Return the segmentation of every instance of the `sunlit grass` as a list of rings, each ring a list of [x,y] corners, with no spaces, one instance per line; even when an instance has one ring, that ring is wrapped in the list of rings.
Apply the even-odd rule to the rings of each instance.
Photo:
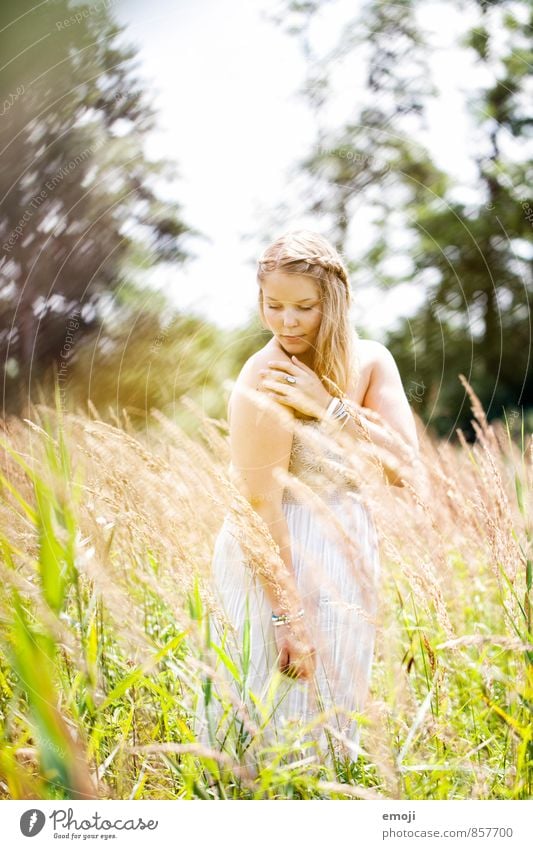
[[[0,710],[1,726],[0,793],[6,798],[237,799],[386,798],[427,799],[530,798],[532,775],[533,641],[531,631],[531,439],[523,433],[511,440],[509,426],[489,427],[474,397],[478,437],[476,446],[423,442],[423,453],[431,475],[431,495],[426,501],[415,492],[385,486],[378,476],[362,473],[361,487],[374,516],[381,540],[382,588],[371,696],[360,718],[363,752],[356,762],[341,754],[327,715],[312,729],[293,723],[273,739],[269,722],[281,678],[274,673],[269,693],[255,694],[248,687],[250,648],[247,629],[237,657],[215,635],[216,605],[207,580],[214,540],[228,509],[235,512],[257,557],[269,560],[270,540],[228,484],[226,469],[229,458],[224,424],[202,419],[200,437],[195,441],[158,412],[145,435],[134,434],[126,420],[115,427],[91,417],[39,407],[28,422],[10,421],[3,437],[0,612]],[[313,735],[325,728],[325,750],[317,748]],[[209,717],[207,731],[198,738],[200,719]]]

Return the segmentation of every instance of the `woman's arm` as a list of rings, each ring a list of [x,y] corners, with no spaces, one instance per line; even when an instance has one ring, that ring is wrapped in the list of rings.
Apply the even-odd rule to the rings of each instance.
[[[274,541],[279,547],[281,562],[275,582],[262,575],[260,576],[267,597],[275,613],[294,613],[301,608],[301,599],[297,590],[292,564],[289,532],[282,508],[283,485],[275,478],[275,470],[288,471],[293,435],[292,423],[293,414],[279,408],[273,401],[267,401],[264,395],[257,392],[259,373],[262,364],[260,356],[255,356],[245,365],[235,385],[231,398],[230,443],[232,465],[236,473],[236,484],[239,490],[265,522]],[[258,404],[251,400],[256,393],[258,397]],[[287,599],[286,608],[281,601],[282,596]]]
[[[392,355],[388,349],[379,343],[375,343],[375,352],[368,387],[361,405],[378,413],[384,421],[413,451],[418,452],[419,447],[414,418],[404,391],[398,368]]]
[[[290,414],[274,401],[257,392],[260,366],[264,363],[259,355],[248,362],[239,376],[231,398],[230,443],[232,463],[237,476],[236,485],[266,524],[272,538],[279,548],[280,557],[270,573],[258,569],[258,575],[274,614],[288,614],[289,620],[286,624],[278,623],[275,628],[275,636],[278,653],[278,664],[281,671],[304,680],[309,680],[314,673],[316,662],[315,652],[305,618],[298,618],[304,607],[297,587],[292,564],[290,535],[282,508],[283,484],[276,479],[276,470],[287,471],[292,447],[294,413]],[[254,403],[255,396],[260,396],[260,403]]]
[[[395,360],[386,347],[376,342],[374,346],[373,359],[368,387],[362,405],[358,410],[364,428],[371,442],[379,448],[386,449],[398,462],[402,475],[383,462],[384,470],[390,484],[404,486],[403,475],[406,479],[419,478],[421,471],[419,460],[419,445],[414,418],[406,396]],[[350,418],[342,430],[357,438],[362,436],[360,427]],[[372,418],[372,411],[378,414],[380,421]],[[364,414],[366,409],[370,411],[368,415]]]

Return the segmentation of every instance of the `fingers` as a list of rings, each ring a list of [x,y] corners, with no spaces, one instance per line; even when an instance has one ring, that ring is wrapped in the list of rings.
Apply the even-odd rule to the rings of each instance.
[[[287,651],[280,654],[279,663],[279,668],[281,672],[291,679],[297,679],[307,681],[312,679],[316,668],[316,658],[314,648],[310,652],[299,657],[292,655]]]
[[[295,403],[294,400],[287,396],[277,389],[267,387],[263,387],[259,390],[269,399],[275,402],[283,405],[287,407],[293,407]]]
[[[265,385],[269,384],[285,388],[293,386],[295,384],[290,380],[285,379],[289,376],[289,373],[279,371],[262,369],[259,373],[262,384]]]
[[[271,369],[275,369],[283,371],[292,374],[296,375],[298,372],[298,366],[288,361],[282,361],[275,360],[271,361],[268,361],[268,365]]]
[[[305,371],[312,374],[316,374],[309,366],[298,359],[295,354],[291,356],[291,361],[284,360],[280,361],[276,360],[272,361],[268,361],[268,366],[276,368],[296,375],[301,370]]]
[[[281,672],[285,672],[285,670],[289,665],[289,653],[287,648],[281,648],[278,658],[278,665]]]
[[[301,405],[300,401],[301,397],[301,393],[295,393],[293,387],[280,381],[268,380],[263,380],[257,389],[277,402],[287,407],[297,409],[301,409]]]
[[[281,392],[286,391],[290,391],[291,385],[286,382],[279,379],[271,378],[264,378],[262,381],[262,387],[269,388]]]
[[[282,666],[280,663],[280,670],[283,674],[292,679],[306,679],[305,671],[295,659],[288,658],[287,662]]]
[[[296,678],[300,677],[300,672],[298,660],[290,655],[289,649],[282,649],[280,652],[278,664],[280,671],[289,678]]]
[[[315,374],[314,370],[311,368],[306,364],[300,361],[296,356],[297,355],[292,355],[292,360],[298,368],[308,372],[308,373]]]
[[[291,375],[294,377],[301,376],[302,367],[287,361],[279,361],[269,361],[268,363],[269,369],[260,369],[259,374],[264,375],[269,374],[280,379],[284,379],[286,375]]]
[[[302,662],[298,663],[296,662],[292,662],[283,669],[281,671],[288,677],[292,679],[304,681],[308,681],[312,680],[314,673],[314,668]]]

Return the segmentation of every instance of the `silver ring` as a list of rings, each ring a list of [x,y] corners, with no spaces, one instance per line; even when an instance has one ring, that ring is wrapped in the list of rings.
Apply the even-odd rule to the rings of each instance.
[[[285,375],[286,382],[290,384],[296,384],[296,379],[294,376],[290,375]]]

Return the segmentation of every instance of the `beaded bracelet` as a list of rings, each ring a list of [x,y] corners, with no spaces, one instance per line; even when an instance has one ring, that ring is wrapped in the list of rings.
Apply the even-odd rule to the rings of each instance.
[[[272,613],[272,622],[275,627],[291,623],[302,618],[305,613],[304,609],[300,609],[298,612],[293,615],[287,613],[277,614]]]

